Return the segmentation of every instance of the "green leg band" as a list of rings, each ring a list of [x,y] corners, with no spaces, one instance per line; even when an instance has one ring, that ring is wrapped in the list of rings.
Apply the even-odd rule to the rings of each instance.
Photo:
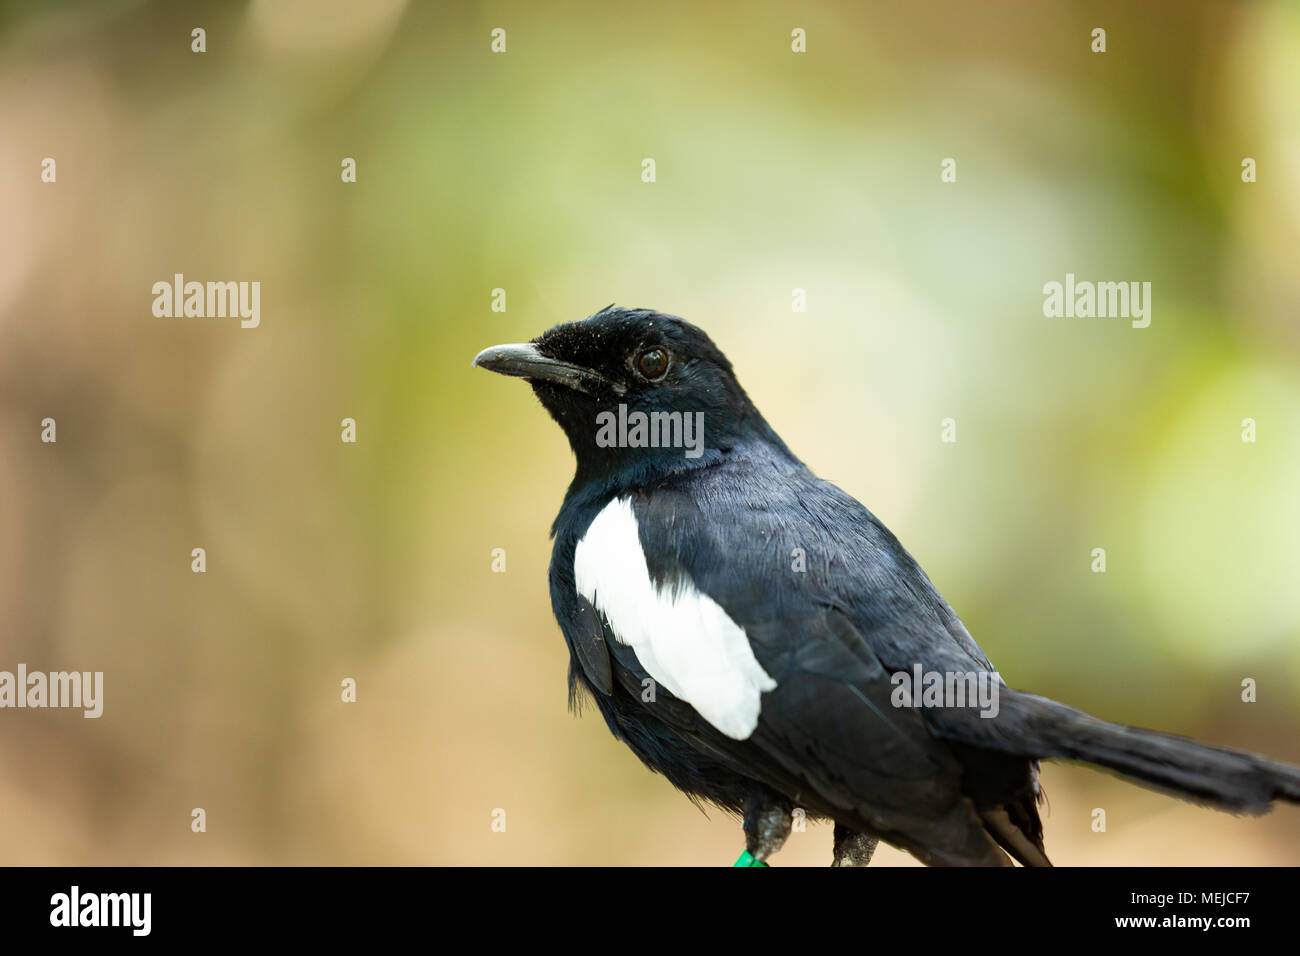
[[[733,866],[736,867],[767,867],[770,865],[765,862],[757,860],[746,850],[740,856]]]

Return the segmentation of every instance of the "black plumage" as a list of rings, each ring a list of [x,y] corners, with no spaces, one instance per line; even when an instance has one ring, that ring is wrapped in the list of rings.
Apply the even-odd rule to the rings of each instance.
[[[780,846],[792,807],[836,821],[835,863],[866,863],[878,837],[929,863],[959,865],[1047,864],[1038,812],[1037,759],[1063,757],[1104,765],[1154,787],[1233,811],[1259,812],[1274,799],[1300,800],[1300,770],[1257,757],[1147,730],[1107,723],[1056,702],[1001,686],[999,714],[990,720],[969,707],[897,707],[889,675],[921,665],[926,671],[993,673],[993,666],[911,556],[883,524],[851,496],[809,472],[771,429],[740,387],[726,358],[701,330],[674,316],[610,307],[583,321],[557,326],[527,345],[494,347],[479,354],[474,364],[526,379],[569,438],[578,464],[555,524],[549,587],[555,614],[571,652],[571,694],[590,693],[611,730],[648,765],[690,796],[744,815],[748,850],[761,861]],[[756,725],[743,739],[718,729],[691,704],[657,685],[653,702],[643,698],[652,676],[575,581],[575,549],[610,501],[629,499],[648,576],[662,595],[686,590],[708,597],[743,631],[754,659],[776,685],[763,693]],[[598,440],[597,415],[622,405],[631,410],[703,414],[704,440],[696,458],[677,447],[612,447]],[[791,572],[794,548],[805,554],[805,568]]]

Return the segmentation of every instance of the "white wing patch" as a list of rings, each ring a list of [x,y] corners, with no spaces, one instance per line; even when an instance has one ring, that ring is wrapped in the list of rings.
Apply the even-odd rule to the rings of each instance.
[[[598,514],[576,547],[574,562],[576,590],[603,613],[619,643],[631,647],[644,670],[670,693],[692,705],[711,725],[734,740],[748,739],[758,724],[762,694],[778,686],[754,657],[746,634],[713,599],[699,592],[688,579],[675,588],[656,588],[650,579],[630,498],[614,499]]]

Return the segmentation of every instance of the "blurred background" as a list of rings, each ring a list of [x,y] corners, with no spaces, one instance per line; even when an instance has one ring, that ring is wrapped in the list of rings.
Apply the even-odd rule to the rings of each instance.
[[[549,528],[573,469],[567,444],[524,385],[469,368],[479,348],[524,339],[615,302],[678,313],[709,330],[768,419],[807,464],[869,505],[914,553],[1010,683],[1104,715],[1300,762],[1300,9],[1291,3],[890,3],[438,4],[400,0],[197,3],[0,1],[0,669],[104,671],[104,717],[54,710],[0,710],[0,862],[12,864],[731,864],[743,845],[734,821],[697,810],[614,741],[594,711],[579,721],[565,712],[567,653],[548,606]],[[1239,820],[1131,787],[1085,767],[1045,767],[1047,848],[1058,865],[1300,863],[1300,808]],[[1079,279],[1152,282],[1151,324],[1043,317],[1043,285]],[[154,281],[260,281],[262,323],[152,315]],[[794,835],[776,865],[829,863],[829,826]],[[876,865],[914,865],[908,855],[882,848]],[[1242,158],[1258,161],[1258,183],[1242,183]],[[942,419],[956,419],[958,442],[940,443]],[[57,444],[40,442],[43,418],[57,420]],[[190,571],[194,547],[207,549],[207,573]],[[1258,703],[1240,701],[1245,677],[1258,681]],[[943,158],[957,160],[957,182],[939,181]],[[1091,53],[1093,28],[1107,30],[1107,53]],[[357,183],[340,181],[344,157],[357,160]],[[357,443],[339,440],[344,417],[356,419]],[[207,811],[207,833],[190,832],[194,807]],[[1107,573],[1092,573],[1093,548],[1106,548]],[[41,182],[43,158],[57,160],[57,182]],[[807,53],[791,52],[792,29],[806,30]],[[1242,443],[1243,418],[1257,421],[1258,442]],[[205,29],[207,53],[191,52],[193,28]],[[506,53],[490,52],[495,27],[506,29]]]

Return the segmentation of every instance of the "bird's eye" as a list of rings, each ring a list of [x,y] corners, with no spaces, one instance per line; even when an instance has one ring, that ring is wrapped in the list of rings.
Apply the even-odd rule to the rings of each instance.
[[[669,355],[663,348],[649,348],[641,353],[636,357],[636,367],[641,374],[648,379],[653,380],[661,378],[667,371],[669,364]]]

